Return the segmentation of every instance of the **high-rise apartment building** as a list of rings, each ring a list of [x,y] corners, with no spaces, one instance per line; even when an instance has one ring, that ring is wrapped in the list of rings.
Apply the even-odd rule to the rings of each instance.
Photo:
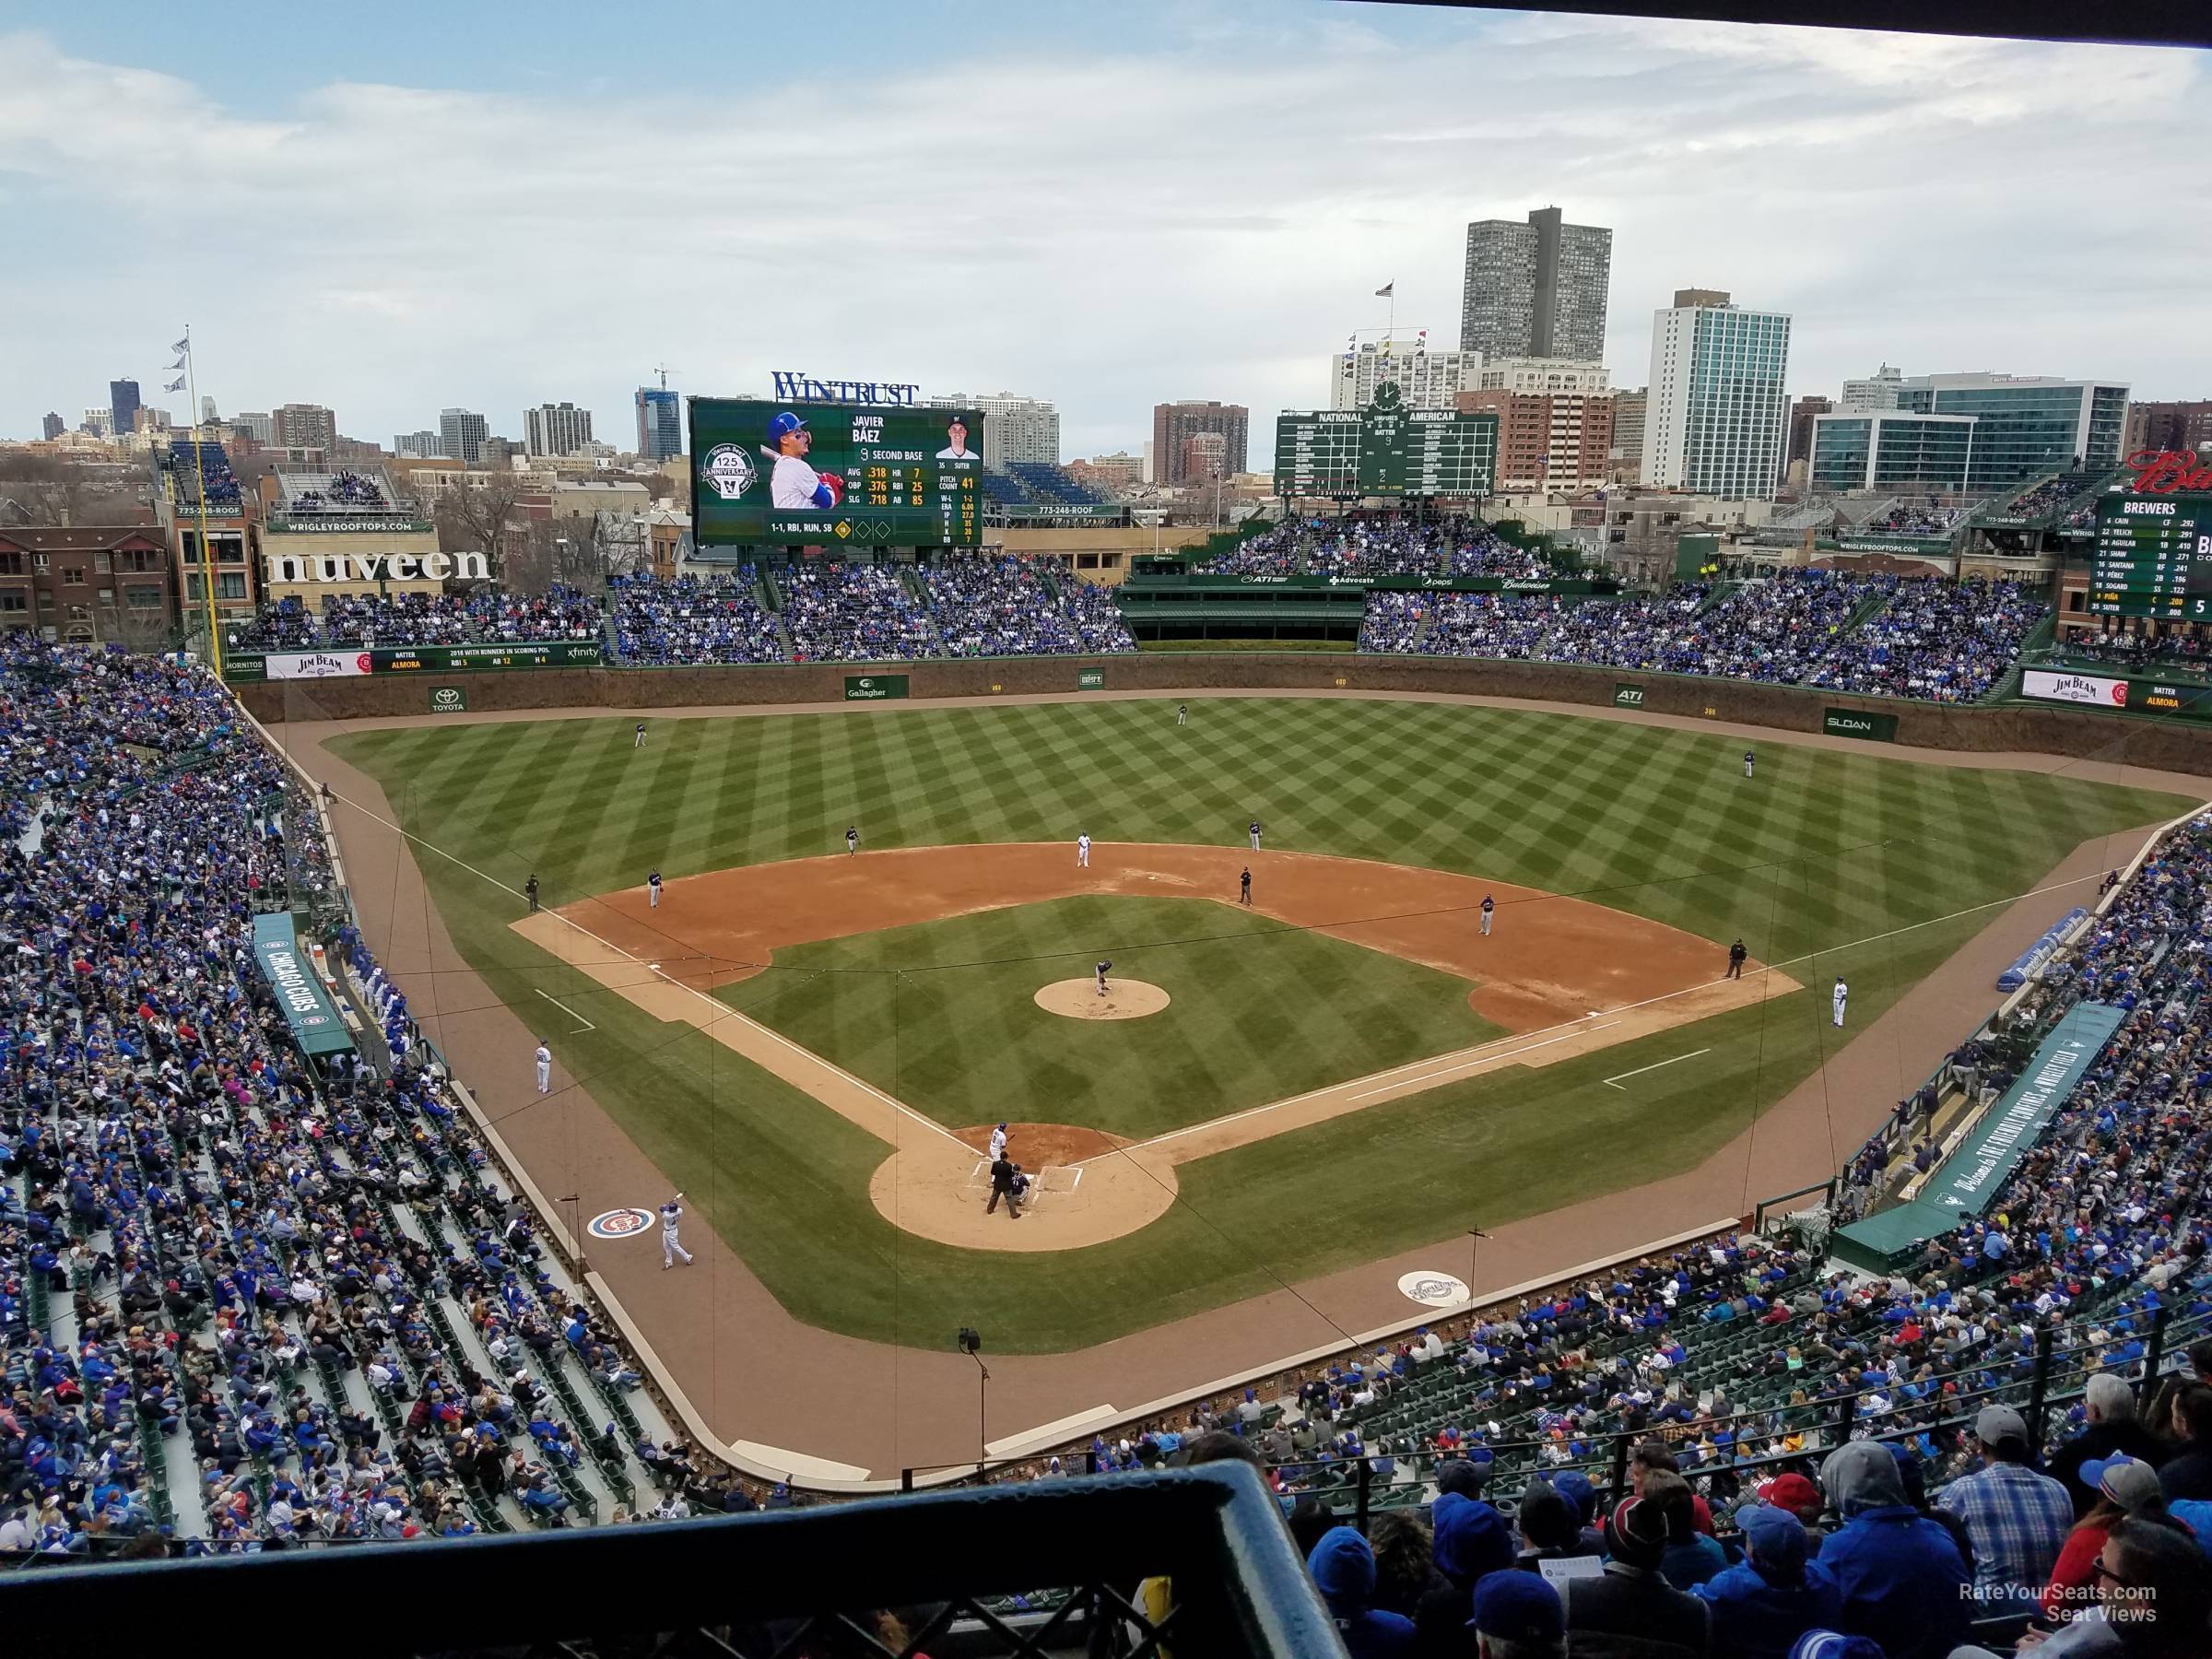
[[[1785,475],[1789,465],[1810,457],[1814,418],[1820,415],[1834,412],[1834,402],[1823,395],[1807,395],[1797,400],[1791,407],[1788,441],[1784,460]]]
[[[1472,388],[1484,361],[1479,352],[1407,348],[1403,342],[1367,342],[1336,356],[1331,367],[1331,409],[1362,409],[1374,402],[1377,390],[1382,383],[1396,383],[1406,407],[1450,409],[1460,391]]]
[[[1884,363],[1873,377],[1845,381],[1833,412],[1847,414],[1866,413],[1898,408],[1902,371]]]
[[[1735,306],[1723,291],[1678,289],[1674,306],[1655,312],[1641,479],[1644,485],[1729,499],[1772,499],[1783,472],[1787,424],[1785,383],[1792,317]]]
[[[134,380],[111,381],[111,433],[118,435],[130,433],[136,429],[135,415],[141,404],[138,383]]]
[[[637,454],[647,462],[659,462],[682,452],[683,441],[681,411],[678,394],[664,387],[641,387],[636,390]]]
[[[2131,455],[2141,451],[2194,453],[2212,445],[2212,400],[2136,403],[2130,406],[2124,453]]]
[[[440,424],[441,454],[474,467],[482,462],[482,447],[488,431],[488,422],[483,415],[460,407],[449,407],[441,411]]]
[[[1504,359],[1482,364],[1471,389],[1539,394],[1562,393],[1598,394],[1609,390],[1608,370],[1600,362],[1552,358]]]
[[[1228,476],[1225,462],[1227,441],[1220,431],[1201,431],[1194,433],[1186,440],[1180,471],[1184,481],[1190,483],[1206,483],[1218,480]]]
[[[1604,486],[1609,480],[1617,400],[1614,394],[1600,391],[1522,392],[1494,388],[1461,393],[1455,406],[1463,412],[1497,414],[1500,423],[1496,487],[1502,492],[1543,490],[1578,492]]]
[[[1564,358],[1596,361],[1603,358],[1609,285],[1611,229],[1564,223],[1561,209],[1549,207],[1530,212],[1526,225],[1496,219],[1472,222],[1467,229],[1460,347],[1492,359],[1506,358]]]
[[[1183,470],[1190,438],[1200,432],[1218,432],[1224,439],[1223,466],[1229,475],[1247,471],[1249,413],[1247,406],[1211,401],[1185,400],[1155,406],[1152,448],[1154,483],[1168,487],[1187,482]]]
[[[445,456],[441,433],[428,429],[421,429],[415,432],[395,435],[393,441],[393,454],[405,458],[425,459]]]
[[[57,412],[49,411],[43,418],[42,426],[42,435],[45,440],[50,441],[63,435],[66,429],[64,419]]]
[[[204,395],[199,399],[200,410],[199,419],[202,424],[210,425],[218,423],[219,418],[216,399],[211,395]]]
[[[1822,494],[1861,491],[1947,494],[1963,490],[1971,471],[1978,422],[1972,416],[1931,414],[1889,409],[1818,414],[1812,418],[1807,451],[1807,486]]]
[[[996,394],[970,395],[961,392],[930,399],[930,406],[977,410],[984,417],[980,451],[987,467],[1001,468],[1014,463],[1058,464],[1060,442],[1060,416],[1053,403],[1003,392]]]
[[[86,408],[80,426],[80,429],[98,437],[106,438],[114,436],[113,413],[111,406]]]
[[[336,438],[335,413],[327,407],[310,404],[290,403],[279,406],[272,415],[274,446],[289,449],[319,449],[327,453],[335,449]]]
[[[591,412],[566,401],[557,405],[547,403],[524,412],[524,442],[528,454],[538,457],[558,457],[577,454],[593,440]]]
[[[1644,431],[1648,401],[1648,387],[1617,393],[1608,481],[1615,483],[1636,483],[1641,481]]]
[[[263,445],[273,445],[275,441],[275,420],[272,414],[265,412],[240,412],[233,417],[229,425]]]

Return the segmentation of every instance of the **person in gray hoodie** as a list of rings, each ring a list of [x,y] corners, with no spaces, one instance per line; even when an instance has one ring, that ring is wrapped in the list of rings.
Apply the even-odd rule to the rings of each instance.
[[[1846,1524],[1824,1541],[1818,1559],[1837,1583],[1843,1603],[1838,1629],[1874,1639],[1890,1659],[1940,1659],[1965,1640],[1972,1618],[1971,1574],[1947,1528],[1919,1514],[1907,1497],[1896,1461],[1886,1444],[1857,1441],[1832,1453],[1821,1468],[1821,1481]]]

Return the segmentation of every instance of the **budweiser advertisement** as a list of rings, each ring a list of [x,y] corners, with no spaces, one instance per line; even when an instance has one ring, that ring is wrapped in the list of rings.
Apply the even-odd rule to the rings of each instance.
[[[2024,672],[2023,691],[2030,698],[2111,708],[2125,708],[2128,698],[2128,681],[2072,673],[2029,669]]]
[[[2191,453],[2145,450],[2130,455],[2124,464],[2136,473],[2132,488],[2138,493],[2168,494],[2184,491],[2212,491],[2212,460]]]

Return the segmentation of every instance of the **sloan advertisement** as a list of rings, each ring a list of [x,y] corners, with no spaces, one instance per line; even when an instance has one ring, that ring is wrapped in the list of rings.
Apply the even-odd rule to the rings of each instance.
[[[2025,670],[2022,689],[2027,697],[2108,708],[2127,707],[2129,681],[2115,679],[2074,673],[2029,668]]]

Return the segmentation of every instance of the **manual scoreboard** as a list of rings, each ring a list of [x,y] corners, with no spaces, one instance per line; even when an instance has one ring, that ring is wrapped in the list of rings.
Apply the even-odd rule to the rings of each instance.
[[[2099,502],[2087,609],[2094,614],[2195,621],[2212,620],[2212,495],[2113,495]]]
[[[825,547],[979,547],[983,505],[982,416],[977,411],[886,406],[790,403],[694,397],[689,406],[694,539],[703,545],[812,544]]]
[[[1379,404],[1363,410],[1331,410],[1278,417],[1275,469],[1275,493],[1286,498],[1476,499],[1494,492],[1500,420],[1494,414],[1463,414],[1453,410],[1386,407]]]

